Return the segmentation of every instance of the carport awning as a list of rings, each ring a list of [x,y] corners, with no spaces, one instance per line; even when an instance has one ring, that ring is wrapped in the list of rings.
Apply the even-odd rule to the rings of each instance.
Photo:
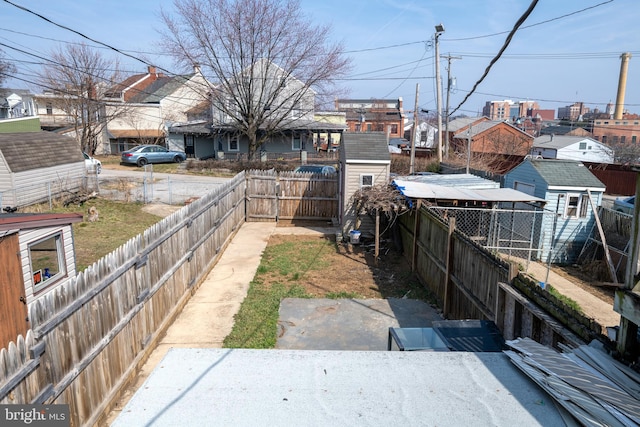
[[[109,135],[110,139],[129,138],[159,138],[164,137],[164,131],[157,129],[124,129],[122,130],[108,130]]]
[[[470,189],[460,188],[403,180],[394,180],[393,183],[405,196],[415,199],[458,200],[486,202],[530,202],[545,203],[545,200],[522,192],[514,189],[506,188],[480,189]]]

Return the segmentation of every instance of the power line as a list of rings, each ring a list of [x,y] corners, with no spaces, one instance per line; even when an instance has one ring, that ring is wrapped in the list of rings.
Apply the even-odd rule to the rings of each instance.
[[[474,85],[471,91],[467,94],[463,100],[450,114],[453,114],[461,106],[465,103],[479,85],[485,78],[488,74],[491,68],[499,59],[502,54],[506,49],[510,43],[513,37],[518,29],[526,19],[532,12],[539,0],[533,0],[529,7],[525,12],[518,20],[509,34],[506,39],[503,45],[495,57],[491,61],[478,81]]]

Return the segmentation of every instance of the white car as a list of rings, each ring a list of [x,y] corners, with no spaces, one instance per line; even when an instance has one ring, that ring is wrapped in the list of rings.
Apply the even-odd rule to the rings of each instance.
[[[85,159],[85,165],[87,169],[87,172],[91,173],[100,174],[102,166],[100,161],[88,155],[87,153],[83,152],[83,155]]]

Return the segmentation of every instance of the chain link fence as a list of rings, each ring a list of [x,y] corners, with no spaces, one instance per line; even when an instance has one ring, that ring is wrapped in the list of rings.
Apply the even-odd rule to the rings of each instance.
[[[431,207],[443,220],[447,221],[451,218],[455,218],[456,229],[487,250],[527,262],[531,260],[541,259],[544,248],[538,247],[543,223],[546,215],[549,220],[553,221],[553,213],[537,209],[506,209],[502,208],[496,209],[445,207]]]
[[[199,180],[189,179],[180,179],[180,175],[161,177],[154,173],[152,165],[146,165],[143,172],[139,178],[126,177],[105,179],[101,181],[100,195],[106,198],[128,202],[151,203],[160,203],[170,205],[183,205],[210,192],[220,184],[206,179]]]
[[[43,203],[48,203],[51,210],[55,204],[62,204],[83,194],[88,194],[94,192],[100,193],[100,185],[98,177],[94,172],[86,175],[73,177],[68,177],[45,181],[28,185],[17,186],[14,188],[0,192],[0,207],[6,212],[36,204]]]

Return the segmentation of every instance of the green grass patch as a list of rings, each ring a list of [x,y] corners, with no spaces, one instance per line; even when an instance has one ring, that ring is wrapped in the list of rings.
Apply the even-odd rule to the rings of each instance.
[[[550,285],[546,284],[546,290],[557,299],[567,306],[579,313],[583,313],[583,311],[579,304],[574,300],[562,294],[557,290]]]
[[[257,279],[251,282],[247,297],[243,302],[239,311],[236,315],[233,330],[224,340],[223,347],[228,348],[248,348],[265,349],[275,347],[277,336],[277,325],[280,303],[283,298],[309,298],[303,288],[297,285],[286,285],[279,283],[267,287]]]
[[[288,242],[267,247],[262,258],[261,264],[258,270],[258,274],[276,274],[280,276],[285,280],[294,281],[299,280],[304,276],[305,272],[312,270],[320,270],[329,267],[329,262],[322,259],[322,254],[328,251],[335,251],[334,244],[327,240],[321,239],[298,242]]]
[[[325,296],[326,298],[331,299],[360,299],[363,297],[357,293],[342,291],[338,292],[327,292]]]
[[[310,298],[303,287],[295,282],[302,279],[307,271],[328,268],[330,263],[322,259],[322,254],[328,251],[335,251],[334,243],[323,239],[316,239],[308,241],[290,242],[267,246],[262,257],[254,279],[251,283],[247,295],[234,319],[233,331],[224,339],[223,346],[227,348],[274,348],[277,338],[277,326],[280,302],[285,298]],[[268,277],[270,285],[265,284]]]
[[[80,213],[84,215],[85,221],[73,225],[74,241],[77,271],[82,271],[132,238],[141,233],[163,218],[143,211],[144,204],[138,203],[127,203],[98,198],[85,202],[82,206],[74,205],[55,207],[49,211],[48,204],[32,206],[28,210],[33,212]],[[88,209],[93,206],[99,211],[99,219],[95,222],[86,222]]]

